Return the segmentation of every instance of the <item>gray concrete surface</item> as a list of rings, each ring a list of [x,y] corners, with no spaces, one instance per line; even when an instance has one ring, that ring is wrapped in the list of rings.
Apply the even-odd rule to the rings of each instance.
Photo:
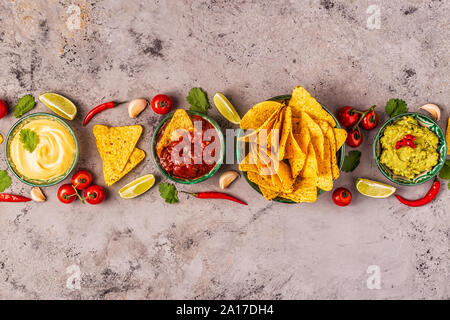
[[[352,205],[343,209],[333,205],[329,194],[322,194],[316,204],[290,205],[267,202],[240,179],[228,191],[249,202],[248,208],[221,201],[204,201],[180,195],[180,204],[166,205],[155,188],[139,198],[129,201],[122,200],[115,194],[124,184],[146,173],[157,173],[149,155],[151,136],[160,117],[147,109],[136,121],[128,118],[125,105],[98,116],[93,122],[114,125],[142,124],[146,129],[139,144],[147,153],[146,161],[109,190],[108,201],[99,207],[80,204],[61,205],[56,198],[57,186],[44,189],[49,199],[46,203],[0,204],[0,299],[129,299],[204,298],[251,299],[360,298],[365,299],[450,298],[449,250],[450,238],[450,194],[445,186],[434,203],[422,208],[411,209],[401,205],[393,198],[382,200],[369,199],[355,193]],[[216,91],[224,91],[242,115],[253,105],[264,99],[289,92],[297,85],[302,85],[333,111],[346,104],[362,108],[377,104],[384,120],[383,106],[390,97],[404,98],[412,111],[430,101],[441,106],[444,118],[449,117],[449,1],[172,1],[0,0],[0,96],[12,105],[25,93],[59,92],[77,103],[80,115],[70,124],[75,129],[81,148],[78,168],[92,169],[98,181],[102,181],[100,160],[93,142],[92,125],[81,127],[82,116],[92,107],[104,101],[148,97],[163,92],[175,97],[177,107],[186,107],[185,97],[191,87],[200,86],[212,96]],[[353,188],[355,178],[362,176],[385,181],[372,160],[371,143],[375,133],[366,134],[361,165],[354,173],[343,175],[335,185]],[[370,265],[379,266],[381,273],[381,289],[369,289],[367,285]],[[369,29],[367,7],[377,5],[380,10],[381,24],[379,29]],[[182,188],[193,191],[218,189],[218,175],[201,184]],[[414,188],[400,187],[398,192],[413,198],[422,195],[429,188],[428,184]],[[0,121],[0,132],[4,137],[16,119],[10,114]],[[28,194],[29,188],[14,178],[10,193]],[[81,288],[66,286],[67,278],[75,279],[78,267],[80,271]],[[212,108],[209,112],[225,128],[232,127]],[[7,168],[2,145],[0,169]],[[48,111],[39,103],[34,111]]]

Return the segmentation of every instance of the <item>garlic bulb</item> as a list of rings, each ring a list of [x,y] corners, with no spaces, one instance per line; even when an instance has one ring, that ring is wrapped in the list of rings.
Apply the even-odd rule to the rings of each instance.
[[[220,176],[219,181],[219,185],[222,190],[226,189],[235,179],[239,177],[239,173],[235,171],[226,171]]]
[[[145,109],[148,104],[148,102],[146,99],[140,98],[139,99],[135,99],[130,102],[128,108],[129,115],[131,118],[135,118]]]

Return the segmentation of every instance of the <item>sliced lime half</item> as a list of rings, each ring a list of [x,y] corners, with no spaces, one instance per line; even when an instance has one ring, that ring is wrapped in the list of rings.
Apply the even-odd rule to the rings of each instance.
[[[356,182],[356,189],[362,194],[369,197],[378,198],[388,198],[396,192],[396,188],[390,185],[380,182],[363,178],[358,178]]]
[[[77,109],[74,103],[65,97],[55,93],[45,93],[39,96],[39,100],[45,105],[58,115],[64,118],[69,120],[73,120],[77,113]]]
[[[153,186],[155,182],[155,178],[152,174],[148,174],[148,175],[143,176],[129,183],[120,189],[118,193],[121,198],[126,199],[131,199],[143,194],[147,191]]]
[[[230,102],[222,93],[219,92],[214,95],[213,100],[216,107],[219,111],[226,119],[234,124],[239,124],[241,120],[240,116],[239,115],[233,106]]]

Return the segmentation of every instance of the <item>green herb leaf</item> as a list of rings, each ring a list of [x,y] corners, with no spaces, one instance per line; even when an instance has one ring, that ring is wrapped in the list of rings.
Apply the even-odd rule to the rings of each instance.
[[[187,101],[191,106],[189,110],[194,111],[196,111],[205,114],[207,113],[207,110],[210,106],[206,93],[200,88],[192,88],[189,93],[189,94],[186,98]]]
[[[391,118],[397,115],[402,114],[408,112],[408,110],[407,105],[405,101],[400,99],[390,99],[387,103],[385,107],[386,112]]]
[[[38,142],[38,135],[33,131],[29,129],[22,129],[20,132],[20,140],[23,145],[25,149],[31,153],[36,149]]]
[[[20,98],[17,104],[14,108],[14,117],[19,118],[29,111],[34,108],[36,103],[34,98],[32,95],[28,94]]]
[[[355,170],[358,166],[360,164],[361,152],[356,150],[352,151],[350,151],[348,155],[345,157],[344,162],[342,169],[342,171],[347,172],[351,172]]]
[[[162,198],[165,199],[166,204],[167,203],[171,203],[171,204],[179,202],[178,196],[178,192],[173,184],[167,183],[160,183],[159,186],[159,191]]]
[[[441,179],[450,180],[450,160],[447,160],[444,165],[439,174],[439,176]]]
[[[2,192],[9,188],[10,187],[12,182],[11,178],[5,170],[0,170],[0,192]]]

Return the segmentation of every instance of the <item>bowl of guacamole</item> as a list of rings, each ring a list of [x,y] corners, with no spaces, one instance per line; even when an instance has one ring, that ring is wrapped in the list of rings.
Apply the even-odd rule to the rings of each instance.
[[[394,117],[388,120],[380,129],[375,139],[374,146],[374,155],[377,166],[384,176],[393,182],[398,184],[411,186],[418,185],[430,180],[436,176],[442,168],[446,159],[447,147],[443,131],[435,121],[419,113],[406,113]]]

